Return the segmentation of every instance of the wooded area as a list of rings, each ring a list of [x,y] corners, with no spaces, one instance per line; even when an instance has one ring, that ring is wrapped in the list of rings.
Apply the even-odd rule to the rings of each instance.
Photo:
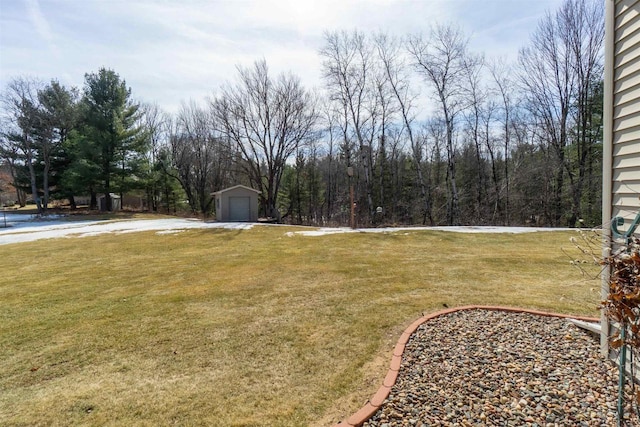
[[[159,106],[133,102],[131,90],[114,70],[103,69],[86,75],[83,89],[66,88],[55,79],[47,83],[16,76],[3,90],[0,153],[17,189],[16,201],[22,206],[31,198],[43,213],[51,199],[65,199],[74,207],[74,196],[90,196],[91,208],[97,208],[97,197],[103,193],[109,209],[112,193],[142,193],[150,210],[165,212],[187,209],[195,214],[212,214],[212,192],[237,184],[249,185],[261,191],[261,215],[286,223],[318,225],[349,225],[353,195],[358,227],[388,224],[521,225],[575,226],[581,220],[590,225],[601,224],[602,148],[602,118],[604,7],[601,1],[567,0],[557,11],[547,14],[521,50],[516,64],[469,50],[469,36],[458,26],[434,24],[420,34],[397,35],[326,31],[321,49],[323,86],[313,91],[305,88],[298,77],[289,72],[274,76],[263,59],[248,67],[239,67],[236,78],[217,90],[211,100],[185,102],[176,114],[167,114]]]

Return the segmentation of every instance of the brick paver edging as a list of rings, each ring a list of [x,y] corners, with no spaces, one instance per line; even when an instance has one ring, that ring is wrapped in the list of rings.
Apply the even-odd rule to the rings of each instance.
[[[591,322],[599,322],[600,319],[588,317],[570,315],[520,308],[496,306],[492,306],[470,305],[447,309],[428,314],[413,322],[401,335],[394,349],[390,367],[382,385],[363,407],[347,419],[336,424],[332,427],[359,427],[376,413],[384,401],[388,396],[392,387],[395,383],[399,372],[403,352],[410,337],[417,329],[421,325],[427,321],[440,316],[464,310],[475,310],[473,309],[526,313],[537,315],[550,317],[569,318]]]

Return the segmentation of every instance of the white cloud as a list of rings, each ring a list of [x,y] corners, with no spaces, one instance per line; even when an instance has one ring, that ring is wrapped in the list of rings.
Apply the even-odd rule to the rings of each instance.
[[[49,47],[54,56],[58,58],[61,56],[55,43],[54,36],[49,25],[49,24],[42,13],[38,0],[25,0],[26,7],[28,16],[36,31],[40,35],[43,40]]]
[[[308,88],[320,84],[320,60],[317,53],[322,44],[324,30],[358,30],[369,32],[381,30],[398,35],[426,31],[432,23],[456,22],[472,36],[472,48],[514,59],[545,10],[555,9],[561,0],[350,0],[194,0],[178,1],[137,0],[81,1],[25,0],[25,3],[3,2],[0,14],[1,81],[17,75],[34,75],[46,80],[58,77],[65,83],[82,87],[85,73],[95,72],[101,67],[112,68],[127,81],[137,99],[158,103],[168,110],[175,111],[184,99],[202,100],[225,81],[235,79],[237,65],[248,66],[257,59],[265,58],[274,73],[290,70],[299,75]],[[33,28],[39,37],[33,37]]]

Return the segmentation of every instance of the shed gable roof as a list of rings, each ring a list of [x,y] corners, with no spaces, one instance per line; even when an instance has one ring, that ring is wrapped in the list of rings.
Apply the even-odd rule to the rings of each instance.
[[[217,191],[218,192],[211,193],[211,195],[219,195],[226,192],[241,188],[243,189],[252,191],[258,194],[262,193],[258,190],[242,185],[237,185],[232,187],[231,187]]]

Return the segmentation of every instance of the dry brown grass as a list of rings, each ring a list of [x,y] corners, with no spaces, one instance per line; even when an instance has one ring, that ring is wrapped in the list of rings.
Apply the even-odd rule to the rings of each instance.
[[[287,227],[257,227],[250,231],[198,230],[166,235],[143,233],[52,240],[1,246],[2,274],[0,281],[0,425],[271,425],[275,426],[326,425],[337,421],[359,408],[381,383],[393,346],[402,330],[417,317],[447,305],[483,304],[510,305],[597,316],[598,283],[586,283],[570,265],[561,248],[570,248],[569,233],[556,232],[519,235],[458,234],[438,232],[338,235],[320,237],[286,236]]]

